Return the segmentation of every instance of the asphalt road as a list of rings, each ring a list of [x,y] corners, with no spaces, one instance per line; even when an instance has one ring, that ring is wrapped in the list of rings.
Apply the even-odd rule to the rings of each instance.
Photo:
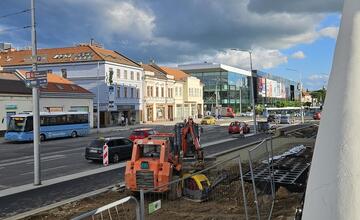
[[[41,165],[42,175],[42,179],[45,180],[67,175],[93,169],[102,167],[102,163],[97,163],[85,160],[84,156],[85,148],[91,141],[93,139],[97,137],[97,133],[86,137],[70,138],[46,141],[41,144],[41,156],[42,160]],[[0,190],[16,186],[32,183],[33,181],[33,147],[32,143],[2,143],[0,146]],[[229,134],[227,132],[227,127],[213,126],[204,126],[204,132],[201,137],[202,144],[229,138]],[[128,137],[131,131],[125,130],[106,134],[106,136],[119,136]],[[168,131],[174,127],[172,126],[157,126],[156,129],[163,132]]]

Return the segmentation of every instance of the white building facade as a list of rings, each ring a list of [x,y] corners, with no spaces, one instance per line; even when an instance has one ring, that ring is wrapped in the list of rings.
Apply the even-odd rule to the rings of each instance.
[[[134,124],[139,123],[142,119],[142,107],[143,88],[142,84],[143,70],[139,64],[117,52],[91,45],[79,45],[74,47],[62,48],[39,49],[38,54],[41,60],[38,66],[38,70],[51,70],[52,72],[70,80],[95,94],[93,111],[98,112],[97,106],[99,105],[100,113],[100,123],[102,127],[122,124],[122,117],[130,124]],[[0,65],[6,70],[22,69],[31,70],[31,63],[29,59],[31,56],[31,51],[10,51],[12,52],[0,53]]]
[[[175,83],[174,76],[164,73],[159,67],[154,64],[143,64],[144,72],[144,85],[143,89],[144,93],[144,116],[143,118],[144,122],[165,121],[170,121],[174,120],[175,99],[174,98],[174,87]]]

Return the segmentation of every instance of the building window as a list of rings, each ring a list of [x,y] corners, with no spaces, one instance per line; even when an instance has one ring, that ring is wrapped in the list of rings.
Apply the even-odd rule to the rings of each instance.
[[[140,72],[137,72],[137,80],[140,81]]]
[[[182,96],[182,88],[180,86],[179,91],[179,96]]]
[[[127,79],[128,78],[127,74],[127,70],[124,70],[124,79]]]
[[[117,86],[117,98],[120,98],[120,86]]]
[[[110,85],[113,84],[113,74],[114,76],[113,68],[109,68],[108,82]]]
[[[131,98],[134,98],[134,88],[131,88]]]
[[[63,78],[67,78],[67,69],[61,69],[62,76]]]
[[[135,72],[131,71],[131,80],[134,80],[134,73]]]
[[[151,97],[153,97],[153,86],[150,87],[151,93]]]
[[[178,87],[175,87],[175,96],[178,96]]]
[[[136,98],[139,99],[140,95],[140,89],[139,88],[135,89],[137,90],[136,93]]]
[[[127,88],[128,87],[124,86],[124,97],[127,98]]]
[[[148,97],[150,97],[150,86],[147,86],[147,90],[146,95]]]
[[[159,87],[156,87],[156,97],[159,97]]]
[[[161,87],[161,97],[164,97],[164,89],[165,88]]]
[[[121,77],[120,73],[120,69],[117,69],[117,79],[120,79]]]

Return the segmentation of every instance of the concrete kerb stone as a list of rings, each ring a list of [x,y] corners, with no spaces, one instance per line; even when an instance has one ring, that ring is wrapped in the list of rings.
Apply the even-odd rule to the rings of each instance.
[[[79,173],[72,174],[48,180],[43,181],[42,184],[43,185],[35,186],[32,184],[28,184],[20,186],[10,188],[3,190],[0,191],[0,197],[3,197],[31,190],[45,187],[59,183],[68,181],[100,173],[117,169],[124,167],[126,166],[125,162],[121,162],[123,163],[120,163],[108,166],[86,171]]]
[[[121,189],[125,188],[125,184],[126,183],[122,182],[121,183],[113,185],[108,186],[100,189],[83,194],[82,194],[78,196],[67,199],[56,203],[41,207],[36,209],[21,213],[11,217],[4,219],[7,220],[16,220],[26,218],[37,214],[43,212],[56,208],[60,206],[87,198],[95,196],[109,191],[113,189],[114,188]]]

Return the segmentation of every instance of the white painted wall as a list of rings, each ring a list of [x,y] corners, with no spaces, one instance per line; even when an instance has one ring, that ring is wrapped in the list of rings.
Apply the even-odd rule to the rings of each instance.
[[[17,96],[6,94],[1,94],[0,97],[0,131],[6,130],[7,126],[6,115],[7,112],[13,112],[17,113],[29,111],[32,111],[32,97],[28,95],[15,95]],[[6,107],[8,105],[15,105],[16,109],[7,110]]]
[[[114,72],[113,77],[113,81],[115,85],[120,86],[122,90],[126,87],[128,88],[128,92],[130,95],[130,88],[139,88],[140,92],[139,98],[124,98],[123,96],[115,100],[115,104],[122,105],[135,105],[135,110],[142,110],[142,102],[143,92],[142,86],[143,68],[130,66],[109,62],[99,61],[99,78],[102,80],[99,82],[100,90],[100,103],[105,104],[106,108],[109,100],[108,91],[108,87],[109,69],[112,68]],[[90,91],[95,94],[94,103],[97,103],[97,90],[96,86],[98,70],[98,62],[80,62],[76,63],[38,65],[38,70],[51,70],[55,74],[62,75],[62,69],[66,69],[67,74],[67,78],[82,87]],[[31,70],[31,66],[25,66],[21,67],[5,67],[9,70],[20,69]],[[135,73],[139,73],[139,81],[136,74],[134,80],[131,79],[131,70]],[[120,71],[120,78],[116,76],[118,68]],[[125,69],[127,72],[127,78],[124,77]]]
[[[358,99],[360,80],[360,0],[345,0],[341,24],[336,47],[332,70],[329,81],[327,95],[315,147],[307,188],[303,215],[302,219],[307,220],[351,220],[360,219],[360,165],[359,161],[360,155],[360,141],[359,137],[360,117],[360,103]]]

